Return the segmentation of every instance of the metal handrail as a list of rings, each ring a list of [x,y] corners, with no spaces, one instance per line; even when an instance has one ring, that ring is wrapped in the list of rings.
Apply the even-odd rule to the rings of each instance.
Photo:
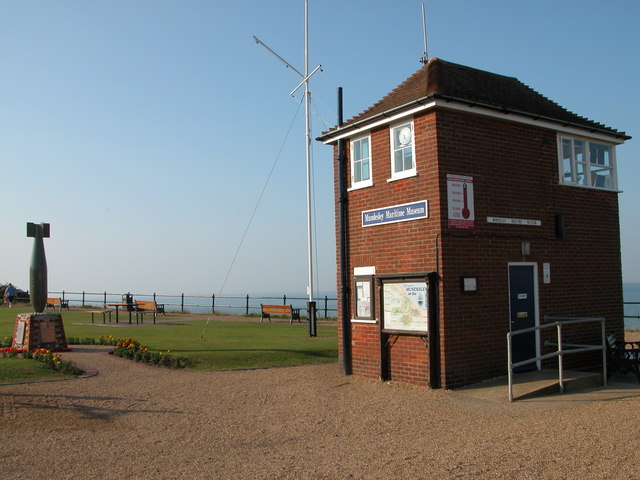
[[[560,317],[544,316],[545,320],[552,320],[552,323],[537,326],[511,332],[507,333],[508,359],[508,401],[513,403],[513,369],[519,367],[546,359],[558,357],[559,383],[560,392],[564,394],[564,383],[563,360],[564,355],[598,350],[602,350],[603,372],[603,386],[607,386],[607,381],[605,319],[602,317],[588,317],[584,318],[570,317]],[[557,327],[557,351],[515,363],[512,363],[512,337],[521,334],[553,327]],[[562,327],[568,325],[591,322],[599,321],[601,325],[601,345],[588,345],[566,344],[564,345],[573,348],[569,350],[564,350],[562,342]]]

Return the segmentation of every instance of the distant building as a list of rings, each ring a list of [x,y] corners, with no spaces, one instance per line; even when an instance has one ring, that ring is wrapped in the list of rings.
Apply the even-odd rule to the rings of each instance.
[[[336,214],[339,210],[337,143],[343,139],[347,158],[346,266],[349,276],[349,326],[347,348],[354,374],[449,389],[507,373],[507,332],[545,323],[544,316],[606,317],[606,330],[624,336],[616,148],[630,136],[570,112],[516,79],[432,58],[427,64],[370,108],[318,138],[334,147],[336,180]],[[548,351],[544,344],[556,332],[521,335],[513,343],[515,362]],[[598,343],[599,326],[568,329],[566,342]],[[570,360],[573,367],[598,367],[598,355],[582,354]]]

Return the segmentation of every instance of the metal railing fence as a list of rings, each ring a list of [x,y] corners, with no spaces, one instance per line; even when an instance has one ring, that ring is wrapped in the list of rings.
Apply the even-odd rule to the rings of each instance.
[[[640,315],[626,315],[626,313],[623,317],[623,318],[627,319],[633,319],[640,320]],[[623,306],[628,305],[640,305],[640,302],[623,302]]]
[[[59,296],[64,300],[69,301],[69,305],[76,305],[82,307],[99,304],[106,308],[108,303],[120,302],[126,295],[130,295],[133,299],[152,300],[160,304],[164,304],[167,311],[174,311],[182,313],[214,313],[219,312],[249,315],[253,313],[260,313],[261,309],[260,303],[280,303],[284,305],[291,304],[296,308],[307,311],[307,297],[299,297],[286,295],[278,296],[253,296],[248,294],[240,296],[226,295],[192,295],[183,293],[177,294],[137,293],[126,292],[122,293],[75,291],[50,291],[49,296]],[[337,314],[337,299],[326,295],[316,299],[316,312],[326,318],[335,318]]]
[[[557,317],[545,316],[545,320],[550,320],[554,322],[507,333],[508,359],[508,401],[513,403],[513,370],[521,366],[551,358],[558,358],[559,382],[560,393],[564,393],[564,383],[563,360],[564,355],[600,350],[602,351],[603,375],[603,386],[607,386],[607,378],[605,324],[605,319],[601,317],[593,318]],[[512,337],[518,335],[554,327],[557,329],[557,344],[552,344],[546,343],[546,345],[557,345],[558,350],[547,354],[537,356],[533,358],[514,363],[512,361]],[[562,339],[562,327],[565,326],[588,322],[600,322],[601,326],[601,345],[589,345],[567,344],[563,346]],[[564,347],[570,347],[570,350],[565,350]]]

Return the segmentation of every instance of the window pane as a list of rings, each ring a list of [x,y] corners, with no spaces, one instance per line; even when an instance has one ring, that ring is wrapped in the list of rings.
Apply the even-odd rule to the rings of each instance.
[[[354,164],[354,182],[358,182],[362,181],[362,162],[358,162]]]
[[[396,149],[400,148],[399,133],[401,129],[400,127],[394,129],[394,135],[393,133],[394,143],[393,148]]]
[[[575,146],[575,154],[576,162],[585,162],[584,153],[584,148],[583,141],[579,140],[575,140],[574,142]]]
[[[611,166],[610,146],[608,146],[591,142],[589,145],[590,147],[590,164],[597,164],[603,166]]]
[[[361,150],[362,158],[369,158],[369,142],[368,138],[366,138],[361,141]]]
[[[605,188],[612,188],[612,181],[611,170],[607,168],[603,168],[599,166],[595,165],[591,165],[591,174],[592,186],[600,187]]]
[[[562,181],[566,183],[570,183],[574,182],[573,173],[572,159],[572,155],[571,140],[567,139],[562,139],[562,156],[563,176]]]
[[[368,160],[364,160],[361,165],[361,174],[362,180],[370,180],[369,162]]]
[[[404,158],[404,170],[408,170],[412,168],[412,152],[411,148],[406,148],[403,150]]]
[[[586,167],[585,164],[579,163],[576,166],[577,173],[576,178],[576,182],[580,185],[587,185]]]
[[[353,150],[354,154],[354,160],[356,161],[361,159],[362,157],[361,146],[361,142],[359,141],[355,141],[357,142],[354,142]]]
[[[400,172],[404,170],[403,165],[403,154],[402,150],[398,150],[395,152],[394,167],[394,171],[396,172]]]

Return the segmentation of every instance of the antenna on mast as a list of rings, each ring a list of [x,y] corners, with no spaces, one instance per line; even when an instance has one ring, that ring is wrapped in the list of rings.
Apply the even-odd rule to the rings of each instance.
[[[420,60],[421,63],[426,64],[428,61],[427,36],[426,23],[425,12],[424,1],[421,6],[422,8],[422,17],[423,29],[424,49],[423,54]]]

